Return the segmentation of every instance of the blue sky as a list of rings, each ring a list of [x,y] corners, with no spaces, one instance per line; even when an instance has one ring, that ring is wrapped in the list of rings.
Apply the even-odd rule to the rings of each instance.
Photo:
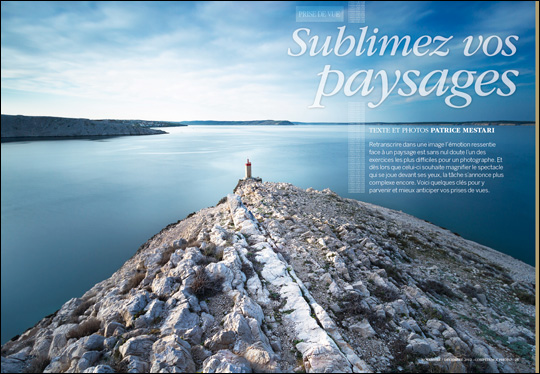
[[[134,118],[152,120],[190,120],[203,119],[226,120],[275,119],[311,122],[347,122],[348,102],[372,102],[380,92],[380,80],[375,80],[373,93],[365,98],[358,94],[347,98],[342,92],[322,100],[325,109],[310,109],[320,80],[318,75],[328,63],[347,77],[361,69],[385,70],[393,81],[395,70],[417,69],[424,75],[434,70],[449,69],[450,73],[463,69],[477,72],[517,70],[516,92],[507,98],[493,94],[482,98],[469,89],[473,102],[464,109],[449,108],[445,103],[445,95],[401,97],[394,91],[378,108],[366,110],[366,120],[391,122],[501,120],[533,120],[535,111],[535,3],[531,2],[369,2],[365,3],[365,23],[331,22],[296,22],[296,6],[340,6],[346,9],[349,2],[259,2],[255,3],[201,2],[130,3],[100,2],[1,2],[1,102],[3,114],[43,115],[96,118]],[[287,48],[298,48],[291,36],[295,29],[306,27],[323,40],[327,36],[336,37],[340,26],[346,26],[346,35],[359,36],[359,27],[379,28],[378,36],[410,35],[413,40],[423,35],[453,36],[448,56],[353,56],[287,56]],[[519,35],[514,56],[485,56],[482,52],[469,57],[463,56],[463,38],[497,35],[503,40],[510,35]],[[499,80],[493,87],[505,87]],[[335,82],[329,81],[327,92]]]

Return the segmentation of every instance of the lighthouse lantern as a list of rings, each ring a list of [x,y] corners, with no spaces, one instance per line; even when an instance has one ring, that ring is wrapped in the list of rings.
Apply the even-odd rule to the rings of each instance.
[[[249,179],[252,178],[251,169],[251,163],[248,158],[247,161],[245,165],[245,179]]]

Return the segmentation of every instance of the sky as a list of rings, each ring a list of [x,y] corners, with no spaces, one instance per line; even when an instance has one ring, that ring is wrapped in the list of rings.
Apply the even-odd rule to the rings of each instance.
[[[367,122],[413,122],[440,121],[535,120],[535,3],[528,2],[365,2],[365,22],[350,22],[347,11],[351,2],[138,2],[1,2],[1,114],[41,115],[98,119],[103,118],[179,121],[186,120],[256,120],[269,119],[308,122],[348,122],[352,120],[348,110],[351,102],[364,108]],[[331,48],[335,46],[339,28],[344,26],[344,37],[351,35],[355,43],[359,43],[361,28],[366,27],[366,38],[373,35],[377,44],[382,36],[411,37],[411,44],[421,36],[452,38],[440,50],[448,49],[448,55],[402,56],[401,49],[393,56],[387,51],[381,56],[355,55],[354,50],[346,56],[309,55],[310,38],[318,36],[317,50],[329,36]],[[344,94],[347,83],[353,90],[361,85],[366,74],[354,74],[359,71],[372,69],[374,74],[385,71],[391,88],[396,78],[396,71],[418,70],[420,76],[410,75],[417,84],[431,72],[448,69],[448,75],[442,82],[447,89],[440,94],[401,96],[397,89],[408,90],[401,79],[380,106],[370,108],[368,103],[378,103],[383,85],[381,76],[366,83],[373,90],[368,94]],[[484,86],[484,92],[496,88],[489,96],[479,96],[473,86],[463,90],[472,98],[470,104],[462,108],[452,108],[445,102],[453,87],[452,76],[459,70],[470,70],[475,83],[481,73],[494,69],[500,76],[494,83]],[[472,36],[475,44],[480,36],[489,42],[485,49],[490,55],[496,49],[499,39],[508,55],[512,51],[505,42],[512,34],[518,39],[510,39],[516,50],[511,56],[487,56],[481,49],[471,56],[464,56],[464,38]],[[312,11],[333,9],[344,12],[342,21],[321,17],[307,21],[297,18],[299,6]],[[323,89],[326,94],[336,89],[336,95],[321,98],[321,108],[312,108],[326,66],[343,74],[343,87],[336,87],[338,73],[331,73]],[[518,70],[519,76],[508,75],[516,88],[511,96],[500,96],[496,91],[509,92],[501,77],[504,71]],[[293,39],[294,30],[308,28],[311,36],[299,32],[309,49],[301,56],[289,56],[300,51],[300,47]],[[436,73],[427,83],[427,89],[434,88],[440,74]],[[463,74],[455,83],[462,84],[468,79]],[[495,75],[489,72],[484,78],[484,83]],[[464,100],[454,97],[453,102],[463,104]],[[440,42],[428,46],[431,52]],[[340,51],[348,49],[345,41]]]

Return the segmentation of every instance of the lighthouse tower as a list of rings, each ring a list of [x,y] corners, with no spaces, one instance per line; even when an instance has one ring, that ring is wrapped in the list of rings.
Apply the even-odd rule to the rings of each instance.
[[[249,179],[252,178],[251,169],[251,163],[248,158],[247,161],[247,163],[245,165],[245,179]]]

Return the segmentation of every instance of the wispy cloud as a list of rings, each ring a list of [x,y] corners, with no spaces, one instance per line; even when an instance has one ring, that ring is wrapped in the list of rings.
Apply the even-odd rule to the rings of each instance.
[[[309,110],[319,79],[317,75],[327,63],[348,73],[363,68],[385,69],[391,73],[396,69],[435,69],[443,67],[502,68],[514,66],[526,72],[534,71],[534,18],[528,12],[535,7],[527,3],[509,4],[505,2],[488,5],[473,3],[459,20],[453,23],[445,18],[452,6],[421,2],[367,2],[366,25],[389,35],[464,35],[477,32],[520,33],[519,55],[511,59],[483,58],[465,59],[459,53],[459,43],[454,44],[451,55],[445,59],[390,56],[366,58],[353,56],[324,58],[304,56],[296,58],[287,55],[287,48],[293,46],[291,35],[294,28],[310,26],[315,34],[336,36],[338,24],[303,24],[295,22],[295,2],[236,3],[232,2],[168,2],[157,4],[146,2],[125,3],[121,2],[2,2],[1,43],[2,107],[4,113],[48,115],[74,115],[96,118],[112,117],[179,120],[186,119],[250,119],[279,118],[304,121],[346,121],[343,108],[347,101],[360,99],[337,95],[324,110]],[[535,76],[526,73],[519,86],[531,91],[528,84]],[[382,120],[390,115],[379,109],[371,114]],[[347,24],[350,33],[365,25]],[[411,111],[421,121],[420,110]],[[471,107],[470,116],[481,115]],[[419,101],[403,101],[413,106]]]

